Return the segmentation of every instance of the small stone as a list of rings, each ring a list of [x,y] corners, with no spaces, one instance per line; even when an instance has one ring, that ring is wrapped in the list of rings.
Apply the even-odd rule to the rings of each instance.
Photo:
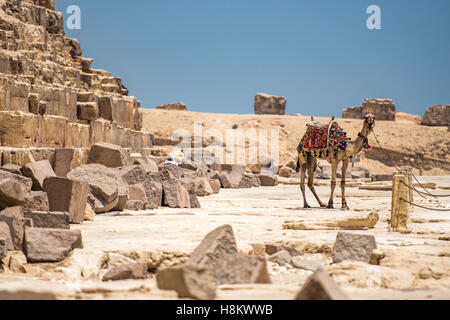
[[[381,260],[385,257],[385,255],[383,251],[379,249],[376,249],[372,251],[370,258],[369,264],[375,265],[379,265]]]
[[[128,264],[123,264],[119,266],[113,268],[106,273],[103,277],[102,281],[112,281],[132,279],[145,279],[147,272],[147,263],[130,263]]]
[[[95,214],[90,205],[87,204],[85,210],[84,220],[87,221],[94,221],[95,219]]]

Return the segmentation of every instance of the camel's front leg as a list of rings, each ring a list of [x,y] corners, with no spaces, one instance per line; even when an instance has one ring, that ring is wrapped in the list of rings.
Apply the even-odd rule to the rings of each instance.
[[[305,185],[306,167],[306,163],[302,163],[301,159],[300,161],[300,179],[301,177],[300,185],[302,193],[304,204],[304,208],[310,208],[310,207],[307,202],[305,192]]]
[[[345,194],[346,175],[347,167],[348,169],[349,160],[347,159],[345,160],[343,160],[342,169],[342,178],[341,183],[342,201],[342,209],[347,209],[348,211],[349,207],[347,205]]]
[[[325,207],[325,206],[320,199],[315,189],[314,184],[314,172],[316,167],[316,163],[313,163],[308,169],[308,186],[311,191],[315,197],[320,207]],[[317,163],[317,160],[313,160],[316,161]]]
[[[332,209],[334,208],[334,201],[333,203],[334,192],[336,185],[337,167],[338,163],[337,160],[332,160],[332,173],[331,188],[331,192],[330,197],[327,208]]]

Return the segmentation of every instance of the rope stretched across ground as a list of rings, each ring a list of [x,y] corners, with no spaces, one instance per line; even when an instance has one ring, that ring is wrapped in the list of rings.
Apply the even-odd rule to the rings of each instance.
[[[428,191],[420,182],[413,172],[411,172],[411,173],[413,177],[422,189],[425,190],[426,193],[428,195],[435,198],[436,199],[439,197],[450,197],[450,195],[435,195]],[[373,134],[378,145],[383,152],[387,152],[386,151],[381,145],[374,131],[373,130]],[[418,191],[414,186],[413,189],[415,191],[424,198],[426,199],[423,195],[424,193]],[[403,171],[395,165],[394,164],[394,168],[398,171]],[[410,186],[406,185],[409,187],[412,187]]]
[[[417,207],[428,210],[433,211],[439,211],[446,212],[450,212],[450,209],[446,209],[432,208],[416,204],[404,199],[405,198],[401,198],[399,199],[405,201],[405,202]]]

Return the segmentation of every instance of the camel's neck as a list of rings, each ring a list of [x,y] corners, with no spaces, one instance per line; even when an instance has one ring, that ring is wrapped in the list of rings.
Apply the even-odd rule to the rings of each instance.
[[[346,155],[350,157],[355,155],[361,152],[364,147],[365,143],[365,141],[364,137],[367,138],[370,132],[369,126],[367,122],[365,120],[364,123],[363,127],[361,131],[361,135],[356,139],[348,143],[346,150]]]

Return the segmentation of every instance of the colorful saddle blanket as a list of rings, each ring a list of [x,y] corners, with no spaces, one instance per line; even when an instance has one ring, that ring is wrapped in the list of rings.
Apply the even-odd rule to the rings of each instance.
[[[303,148],[308,149],[327,149],[328,145],[332,145],[335,153],[336,153],[340,150],[344,150],[350,138],[347,137],[347,133],[339,126],[337,122],[333,121],[330,129],[330,124],[322,125],[316,122],[311,123],[307,125],[307,130],[305,135],[303,139]]]

